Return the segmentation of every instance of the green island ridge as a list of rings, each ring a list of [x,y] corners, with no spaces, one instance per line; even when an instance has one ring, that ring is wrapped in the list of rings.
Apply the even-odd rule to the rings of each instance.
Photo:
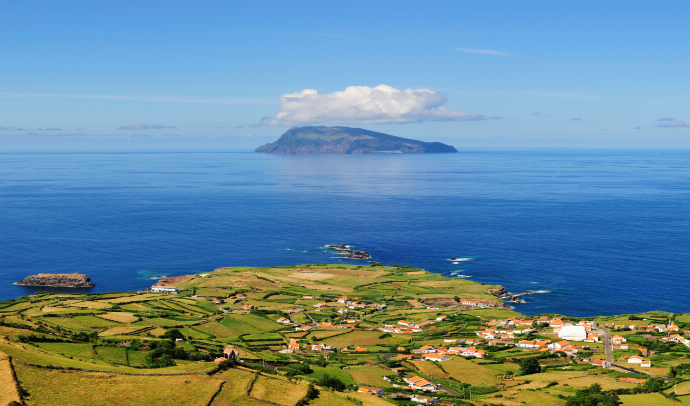
[[[454,147],[438,142],[424,142],[390,135],[358,128],[342,127],[308,126],[304,127],[294,127],[287,131],[276,141],[257,148],[256,152],[283,154],[322,153],[358,154],[369,153],[441,153],[458,152]]]
[[[0,302],[0,405],[191,405],[376,406],[433,404],[456,405],[678,405],[690,402],[690,315],[656,311],[642,314],[580,318],[551,314],[524,316],[498,300],[503,287],[450,278],[404,265],[299,265],[279,267],[223,267],[207,273],[163,279],[146,291],[84,294],[42,293]]]

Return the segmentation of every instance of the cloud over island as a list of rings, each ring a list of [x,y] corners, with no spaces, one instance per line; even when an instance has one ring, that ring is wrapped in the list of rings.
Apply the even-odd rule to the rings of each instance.
[[[427,89],[409,89],[402,91],[387,85],[382,84],[373,88],[366,86],[350,86],[343,91],[321,94],[312,89],[305,89],[298,93],[286,94],[282,95],[279,104],[282,111],[274,117],[264,117],[260,122],[265,125],[298,125],[324,123],[360,123],[364,124],[383,123],[407,123],[427,121],[469,121],[487,119],[483,115],[457,110],[448,110],[442,106],[447,100],[445,94]]]

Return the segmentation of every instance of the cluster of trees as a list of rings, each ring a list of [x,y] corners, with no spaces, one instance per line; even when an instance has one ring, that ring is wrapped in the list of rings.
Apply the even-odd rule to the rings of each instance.
[[[174,359],[195,361],[200,360],[209,360],[210,356],[208,353],[197,351],[186,352],[183,348],[175,346],[175,339],[184,337],[178,329],[170,329],[161,337],[170,339],[167,341],[150,341],[149,346],[152,350],[146,358],[146,365],[150,368],[158,368],[176,365]]]
[[[308,364],[297,363],[293,363],[282,367],[277,368],[282,371],[286,371],[286,376],[291,377],[299,375],[304,375],[312,373],[313,371]]]
[[[539,362],[540,357],[530,357],[528,358],[523,358],[519,360],[520,369],[521,375],[526,375],[535,374],[541,372],[541,366]]]

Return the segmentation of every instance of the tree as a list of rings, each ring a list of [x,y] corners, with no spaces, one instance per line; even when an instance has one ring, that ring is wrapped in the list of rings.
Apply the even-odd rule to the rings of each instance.
[[[541,367],[539,363],[539,359],[540,358],[536,357],[523,358],[525,359],[520,360],[520,367],[521,375],[526,375],[538,373],[541,371]]]
[[[653,378],[653,377],[647,379],[644,384],[643,387],[644,388],[654,392],[657,392],[661,390],[665,382],[662,378]]]
[[[164,335],[162,337],[166,338],[170,338],[172,340],[178,339],[183,339],[184,337],[182,333],[177,329],[171,329],[166,331]]]
[[[330,388],[337,391],[343,391],[346,387],[345,383],[336,377],[332,377],[326,373],[319,382],[319,385]]]

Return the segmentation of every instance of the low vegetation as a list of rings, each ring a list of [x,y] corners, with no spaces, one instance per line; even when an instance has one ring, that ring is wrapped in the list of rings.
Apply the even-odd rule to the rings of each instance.
[[[478,334],[494,319],[526,318],[506,307],[487,290],[499,288],[450,278],[422,270],[399,266],[339,264],[257,268],[240,267],[220,268],[204,277],[188,276],[176,282],[180,294],[136,293],[71,295],[41,293],[0,303],[0,385],[10,389],[0,394],[0,405],[15,402],[28,405],[83,404],[154,405],[158,404],[245,405],[323,406],[328,405],[412,405],[411,395],[436,396],[441,403],[461,405],[542,405],[673,404],[674,399],[690,400],[690,348],[678,342],[668,342],[666,333],[613,329],[630,343],[630,349],[614,348],[615,364],[630,368],[625,359],[648,350],[652,368],[632,367],[635,371],[593,366],[590,361],[603,358],[603,343],[577,343],[580,353],[568,354],[514,346],[521,340],[560,340],[546,325],[518,333],[507,342],[493,343]],[[655,312],[593,319],[598,323],[672,324],[690,331],[690,315]],[[439,392],[417,391],[407,382],[417,376],[443,386]],[[476,354],[452,352],[439,363],[424,359],[430,353],[449,351],[451,347],[477,350]],[[363,386],[384,390],[382,397],[356,391]],[[580,319],[557,316],[576,324]]]

